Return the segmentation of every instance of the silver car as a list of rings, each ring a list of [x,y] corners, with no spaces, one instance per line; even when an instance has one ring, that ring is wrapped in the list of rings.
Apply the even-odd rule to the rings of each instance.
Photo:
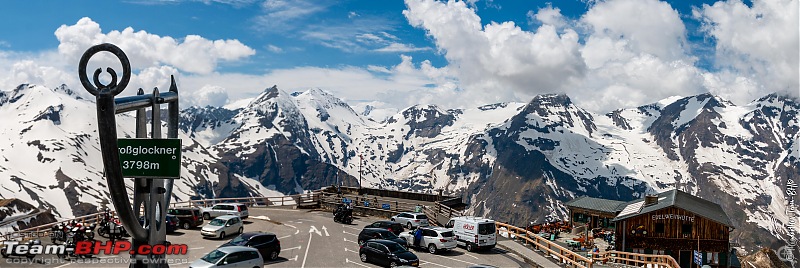
[[[422,233],[422,241],[415,241],[415,235],[416,230],[408,232],[402,232],[399,237],[406,241],[409,248],[414,247],[427,249],[432,255],[440,251],[451,250],[457,247],[457,242],[454,234],[451,229],[440,227],[420,227],[419,229]]]
[[[216,218],[212,220],[201,229],[201,235],[205,236],[223,238],[230,234],[241,234],[243,231],[243,224],[241,219],[237,216],[229,215],[224,215]]]
[[[238,246],[232,246],[215,249],[201,258],[190,264],[189,268],[209,268],[213,267],[236,268],[242,268],[263,267],[264,263],[262,257],[257,249],[248,247]]]
[[[249,212],[247,206],[243,204],[239,203],[225,203],[223,204],[217,204],[210,208],[202,208],[202,213],[204,220],[209,220],[212,218],[224,215],[233,215],[238,216],[242,219],[248,218]]]
[[[402,224],[408,228],[406,229],[411,229],[422,226],[427,226],[429,225],[427,216],[423,213],[404,212],[392,217],[391,220]]]

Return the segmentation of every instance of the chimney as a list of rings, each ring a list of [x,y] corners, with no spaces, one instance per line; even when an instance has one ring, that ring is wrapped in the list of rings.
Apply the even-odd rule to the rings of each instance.
[[[645,207],[657,204],[658,202],[658,196],[656,195],[648,195],[645,197],[645,201],[644,205]]]

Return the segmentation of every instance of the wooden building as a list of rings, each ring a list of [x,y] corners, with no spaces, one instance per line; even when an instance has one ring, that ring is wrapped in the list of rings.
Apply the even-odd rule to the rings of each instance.
[[[626,203],[618,215],[612,220],[616,222],[615,241],[618,250],[649,254],[660,254],[671,255],[683,267],[696,267],[693,263],[693,251],[698,250],[702,253],[703,263],[715,267],[727,267],[730,249],[729,244],[729,234],[733,230],[733,226],[728,216],[718,204],[702,199],[678,190],[672,190]]]
[[[574,228],[575,227],[589,223],[589,229],[599,228],[612,229],[616,228],[613,220],[621,211],[626,202],[606,199],[594,198],[586,196],[583,196],[565,203],[565,205],[569,210],[570,217],[569,218]]]

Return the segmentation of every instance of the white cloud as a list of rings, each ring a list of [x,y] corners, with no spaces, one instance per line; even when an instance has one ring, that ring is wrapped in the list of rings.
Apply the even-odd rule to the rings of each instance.
[[[386,46],[378,49],[373,50],[373,51],[380,52],[389,52],[393,53],[402,52],[412,52],[430,50],[432,49],[428,47],[416,47],[412,44],[395,43],[391,43]]]
[[[357,12],[351,11],[349,12],[348,13],[348,18],[353,18],[359,16],[359,14],[355,13]]]
[[[800,64],[799,60],[800,34],[798,27],[800,8],[797,0],[755,0],[750,7],[740,1],[722,1],[694,10],[693,15],[703,22],[702,30],[716,41],[715,65],[723,70],[719,78],[713,79],[723,85],[711,87],[712,92],[726,95],[732,100],[746,101],[759,97],[768,92],[779,92],[796,96],[800,95],[798,83],[800,83]]]
[[[188,91],[181,94],[181,97],[186,99],[182,105],[191,106],[199,106],[203,107],[208,105],[216,107],[221,107],[228,103],[228,94],[226,89],[222,87],[213,85],[205,85],[198,90],[194,91]]]
[[[60,42],[58,50],[68,61],[77,65],[78,60],[85,50],[94,45],[102,43],[113,43],[120,47],[127,55],[134,69],[140,69],[164,64],[173,66],[182,71],[194,73],[206,74],[214,71],[219,61],[235,61],[255,54],[255,50],[243,44],[237,40],[209,40],[196,35],[187,35],[181,42],[171,37],[163,37],[142,31],[135,32],[130,26],[122,31],[111,31],[106,34],[102,32],[100,25],[85,16],[74,25],[63,25],[56,30],[55,35]]]
[[[277,46],[270,44],[266,47],[270,52],[277,53],[283,53],[283,49]]]
[[[318,2],[303,0],[266,0],[261,5],[263,14],[258,16],[254,19],[257,30],[268,32],[286,32],[297,28],[295,22],[305,19],[311,15],[326,10],[331,3],[327,1],[316,1]]]
[[[406,0],[407,9],[403,12],[411,25],[425,29],[434,40],[438,48],[445,56],[467,94],[481,99],[475,102],[493,102],[499,99],[508,99],[528,98],[536,93],[562,91],[571,87],[574,82],[585,75],[586,68],[579,51],[578,34],[569,28],[560,35],[552,25],[544,25],[533,32],[523,31],[512,22],[490,23],[484,27],[473,9],[469,8],[466,3],[450,1],[446,3],[427,0]]]
[[[577,20],[566,19],[558,9],[548,6],[527,14],[532,25],[540,25],[531,31],[522,30],[512,22],[493,22],[483,25],[475,10],[474,1],[461,1],[407,0],[404,14],[412,26],[426,30],[446,59],[454,82],[463,90],[458,96],[479,103],[489,103],[492,99],[526,101],[535,94],[565,92],[582,106],[595,111],[602,111],[651,103],[668,96],[697,94],[709,91],[742,104],[773,91],[798,91],[798,1],[763,0],[754,2],[752,9],[736,0],[722,2],[696,10],[694,16],[704,21],[704,30],[717,41],[717,59],[721,72],[700,69],[687,41],[687,31],[680,14],[667,3],[655,0],[622,0],[592,1],[589,11]]]

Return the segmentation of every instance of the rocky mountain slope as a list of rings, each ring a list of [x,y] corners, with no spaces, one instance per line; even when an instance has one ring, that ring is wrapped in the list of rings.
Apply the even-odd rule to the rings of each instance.
[[[737,226],[733,236],[751,250],[761,245],[777,248],[779,241],[785,241],[789,198],[784,191],[788,180],[799,181],[797,100],[771,94],[741,107],[709,94],[665,99],[657,103],[600,114],[587,112],[564,95],[539,95],[528,103],[501,103],[472,108],[447,110],[433,105],[418,105],[407,108],[381,122],[375,122],[333,95],[317,89],[290,94],[272,86],[241,109],[231,110],[217,107],[193,108],[182,110],[180,132],[184,145],[182,179],[176,182],[174,199],[293,194],[334,184],[429,192],[443,191],[447,194],[463,194],[471,212],[522,225],[534,221],[566,218],[564,202],[582,195],[631,201],[646,194],[677,188],[722,204]],[[13,90],[0,92],[0,115],[11,120],[0,132],[0,176],[11,179],[0,185],[0,198],[16,197],[42,208],[52,208],[57,217],[82,215],[108,204],[96,134],[94,104],[64,87],[53,89],[24,85]],[[119,114],[120,137],[133,134],[133,118]]]

